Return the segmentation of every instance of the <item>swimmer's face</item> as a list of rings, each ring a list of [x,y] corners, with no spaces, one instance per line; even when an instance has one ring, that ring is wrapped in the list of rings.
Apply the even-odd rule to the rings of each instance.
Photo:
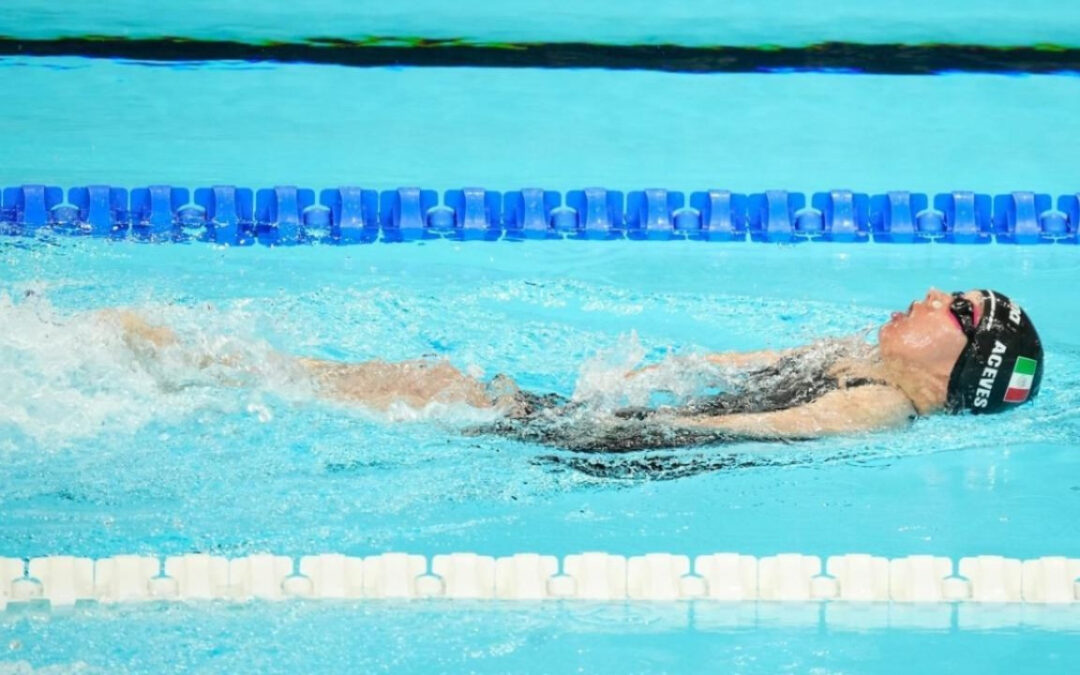
[[[906,312],[894,312],[890,320],[878,332],[880,350],[883,358],[905,368],[917,368],[929,374],[944,374],[946,379],[967,343],[967,339],[958,320],[949,309],[953,299],[951,294],[931,288],[925,297],[912,303]],[[977,325],[981,315],[982,295],[979,291],[967,291],[964,296],[972,302],[975,311],[974,324]]]

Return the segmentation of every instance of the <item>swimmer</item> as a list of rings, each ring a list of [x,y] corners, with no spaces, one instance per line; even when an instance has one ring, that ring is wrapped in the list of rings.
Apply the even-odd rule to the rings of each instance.
[[[1026,312],[1001,293],[985,290],[951,293],[931,289],[923,299],[911,303],[906,312],[895,312],[879,330],[877,346],[858,340],[826,342],[791,350],[711,354],[705,357],[712,366],[743,373],[742,387],[679,405],[621,409],[601,415],[557,394],[537,394],[521,390],[510,378],[502,374],[485,383],[461,372],[445,361],[368,362],[348,363],[306,358],[287,358],[323,397],[382,411],[396,404],[421,408],[432,403],[463,404],[496,413],[495,421],[465,430],[473,435],[491,434],[575,451],[616,452],[719,444],[751,440],[790,441],[903,427],[918,417],[942,413],[990,414],[1009,410],[1037,396],[1044,366],[1040,340]],[[131,311],[111,310],[102,315],[119,327],[129,348],[143,357],[178,341],[169,328],[150,325]],[[627,378],[638,378],[656,365],[628,373]]]

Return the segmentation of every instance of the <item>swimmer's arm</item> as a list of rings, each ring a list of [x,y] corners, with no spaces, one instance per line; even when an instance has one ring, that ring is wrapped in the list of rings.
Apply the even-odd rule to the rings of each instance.
[[[167,326],[151,324],[144,318],[134,311],[120,308],[111,308],[96,311],[92,315],[97,320],[114,326],[120,329],[124,340],[132,349],[163,348],[177,344],[178,340],[174,331]]]
[[[900,427],[910,422],[917,415],[910,401],[900,392],[888,386],[864,386],[851,389],[833,391],[808,404],[781,411],[767,413],[739,414],[703,418],[682,422],[688,426],[705,427],[727,431],[743,436],[772,439],[779,438],[811,438]]]
[[[759,368],[771,366],[781,359],[798,353],[802,349],[792,349],[788,350],[762,350],[750,352],[727,352],[706,354],[705,358],[708,362],[719,367],[732,368]]]
[[[786,350],[764,350],[749,352],[729,352],[705,354],[704,358],[711,364],[724,368],[738,369],[767,367],[772,365],[782,358],[800,353],[802,348]],[[629,372],[626,377],[631,378],[654,371],[664,365],[660,363],[646,366]]]

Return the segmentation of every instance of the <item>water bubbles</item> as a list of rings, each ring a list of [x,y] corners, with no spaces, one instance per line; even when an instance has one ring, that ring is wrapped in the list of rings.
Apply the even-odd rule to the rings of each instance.
[[[634,403],[628,400],[633,394],[628,376],[633,368],[640,363],[645,354],[635,331],[621,336],[614,347],[598,351],[596,355],[586,360],[579,369],[577,384],[574,391],[573,400],[588,403],[592,408],[611,409]]]
[[[247,405],[246,410],[248,413],[256,417],[259,422],[265,424],[270,422],[273,418],[273,414],[267,406],[261,403],[252,402]]]
[[[179,342],[158,347],[147,344],[132,345],[116,322],[99,312],[61,312],[46,297],[34,294],[15,301],[8,293],[0,293],[0,323],[7,329],[0,333],[0,380],[6,382],[0,393],[0,430],[8,428],[51,448],[67,447],[75,441],[103,434],[120,435],[132,433],[153,422],[183,419],[197,410],[210,409],[226,414],[242,401],[241,389],[270,391],[283,399],[310,397],[310,386],[289,367],[289,361],[274,352],[265,342],[225,336],[243,332],[227,329],[215,333],[213,323],[243,320],[242,315],[208,314],[200,308],[149,307],[142,310],[151,325],[177,332]],[[252,413],[265,423],[273,417],[266,405]]]

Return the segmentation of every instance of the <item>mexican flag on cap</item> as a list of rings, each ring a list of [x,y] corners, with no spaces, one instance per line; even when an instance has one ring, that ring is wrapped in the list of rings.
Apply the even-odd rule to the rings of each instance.
[[[1038,361],[1025,357],[1018,357],[1011,376],[1003,399],[1005,402],[1020,403],[1026,401],[1029,396]]]

